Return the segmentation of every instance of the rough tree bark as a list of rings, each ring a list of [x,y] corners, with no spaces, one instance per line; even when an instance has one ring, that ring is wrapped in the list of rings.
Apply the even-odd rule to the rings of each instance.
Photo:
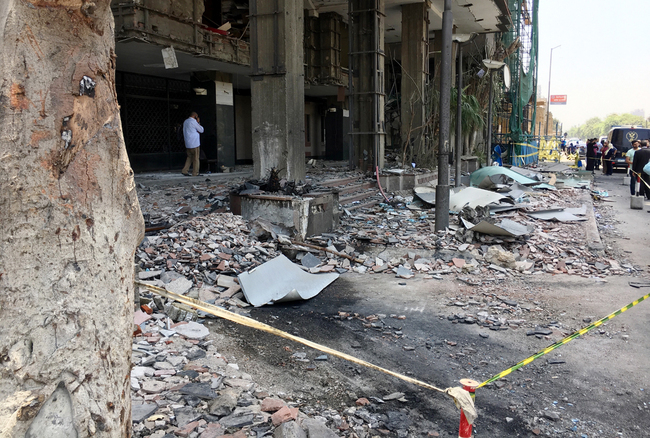
[[[143,222],[123,141],[114,81],[114,27],[108,0],[0,0],[0,437],[129,437],[131,430],[130,389],[129,380],[133,300],[133,253],[143,234]]]

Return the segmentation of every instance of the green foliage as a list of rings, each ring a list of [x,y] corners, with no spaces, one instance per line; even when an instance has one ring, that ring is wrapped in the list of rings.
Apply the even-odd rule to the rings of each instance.
[[[569,137],[578,137],[582,139],[595,138],[606,135],[612,127],[626,125],[640,125],[644,126],[645,121],[643,117],[637,116],[627,113],[625,114],[610,114],[603,120],[597,117],[592,118],[580,126],[575,126],[568,130]]]
[[[461,131],[464,135],[483,128],[485,124],[484,113],[483,109],[477,97],[476,96],[467,94],[467,87],[465,87],[461,95],[461,112],[462,122]],[[457,88],[451,88],[451,106],[450,110],[451,114],[451,131],[455,132],[456,127],[457,101],[458,97]]]

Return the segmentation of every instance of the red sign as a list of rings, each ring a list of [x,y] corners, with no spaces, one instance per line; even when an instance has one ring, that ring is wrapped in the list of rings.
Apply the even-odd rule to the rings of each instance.
[[[567,95],[551,95],[550,98],[550,104],[553,105],[566,105],[567,103]]]

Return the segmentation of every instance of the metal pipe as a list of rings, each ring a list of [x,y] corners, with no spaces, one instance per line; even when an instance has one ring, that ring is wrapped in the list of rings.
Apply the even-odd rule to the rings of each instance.
[[[449,225],[449,165],[448,161],[449,147],[450,113],[451,75],[451,51],[453,24],[453,17],[451,0],[444,0],[444,9],[442,23],[442,41],[441,64],[440,87],[439,133],[440,131],[438,158],[438,182],[436,189],[435,231],[444,231]]]
[[[259,74],[259,69],[258,56],[259,52],[258,47],[259,43],[257,39],[258,37],[258,24],[257,11],[258,13],[257,4],[257,0],[252,0],[250,4],[251,35],[250,39],[251,61],[251,65],[253,74]]]
[[[374,166],[377,170],[379,161],[378,155],[379,151],[379,104],[378,93],[380,92],[379,88],[379,67],[378,63],[379,39],[379,17],[377,13],[373,18],[374,25],[373,26],[373,48],[376,52],[373,56],[373,88],[374,92],[373,97],[373,144]],[[378,2],[382,0],[377,0]]]
[[[492,135],[492,111],[493,89],[493,69],[489,69],[489,94],[488,101],[489,99],[488,108],[488,114],[487,118],[488,122],[487,130],[486,149],[486,166],[490,166],[491,164]]]
[[[454,186],[458,188],[461,184],[461,162],[460,158],[462,153],[462,108],[463,70],[462,60],[463,56],[463,44],[458,42],[457,79],[457,96],[456,129],[456,144],[454,157],[455,173],[455,177]]]
[[[349,144],[348,148],[349,158],[348,166],[350,171],[354,169],[354,98],[355,98],[353,81],[354,73],[354,32],[355,28],[354,23],[354,19],[353,0],[348,0],[348,13],[349,17],[348,26],[348,33],[349,51],[348,60],[349,64],[348,68],[349,90],[348,104],[349,112]]]
[[[274,30],[273,41],[274,55],[273,53],[274,60],[274,64],[272,70],[274,74],[278,74],[280,69],[279,62],[279,48],[280,44],[279,37],[279,0],[275,0],[274,6],[273,25]],[[286,38],[289,36],[283,33],[284,37]],[[285,2],[284,7],[287,8],[288,6]]]

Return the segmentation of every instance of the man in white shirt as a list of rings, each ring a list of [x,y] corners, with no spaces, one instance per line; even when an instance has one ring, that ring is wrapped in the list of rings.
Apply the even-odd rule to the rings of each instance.
[[[630,192],[633,197],[636,193],[635,189],[637,179],[631,171],[635,153],[639,148],[641,143],[639,140],[635,140],[631,143],[633,147],[629,149],[625,155],[625,159],[628,166],[628,173],[631,178],[630,185]]]
[[[200,160],[200,133],[204,133],[204,129],[200,124],[199,118],[197,112],[192,112],[189,118],[184,121],[183,126],[183,133],[187,156],[185,164],[182,170],[183,175],[188,176],[190,166],[192,166],[193,176],[199,176]]]

